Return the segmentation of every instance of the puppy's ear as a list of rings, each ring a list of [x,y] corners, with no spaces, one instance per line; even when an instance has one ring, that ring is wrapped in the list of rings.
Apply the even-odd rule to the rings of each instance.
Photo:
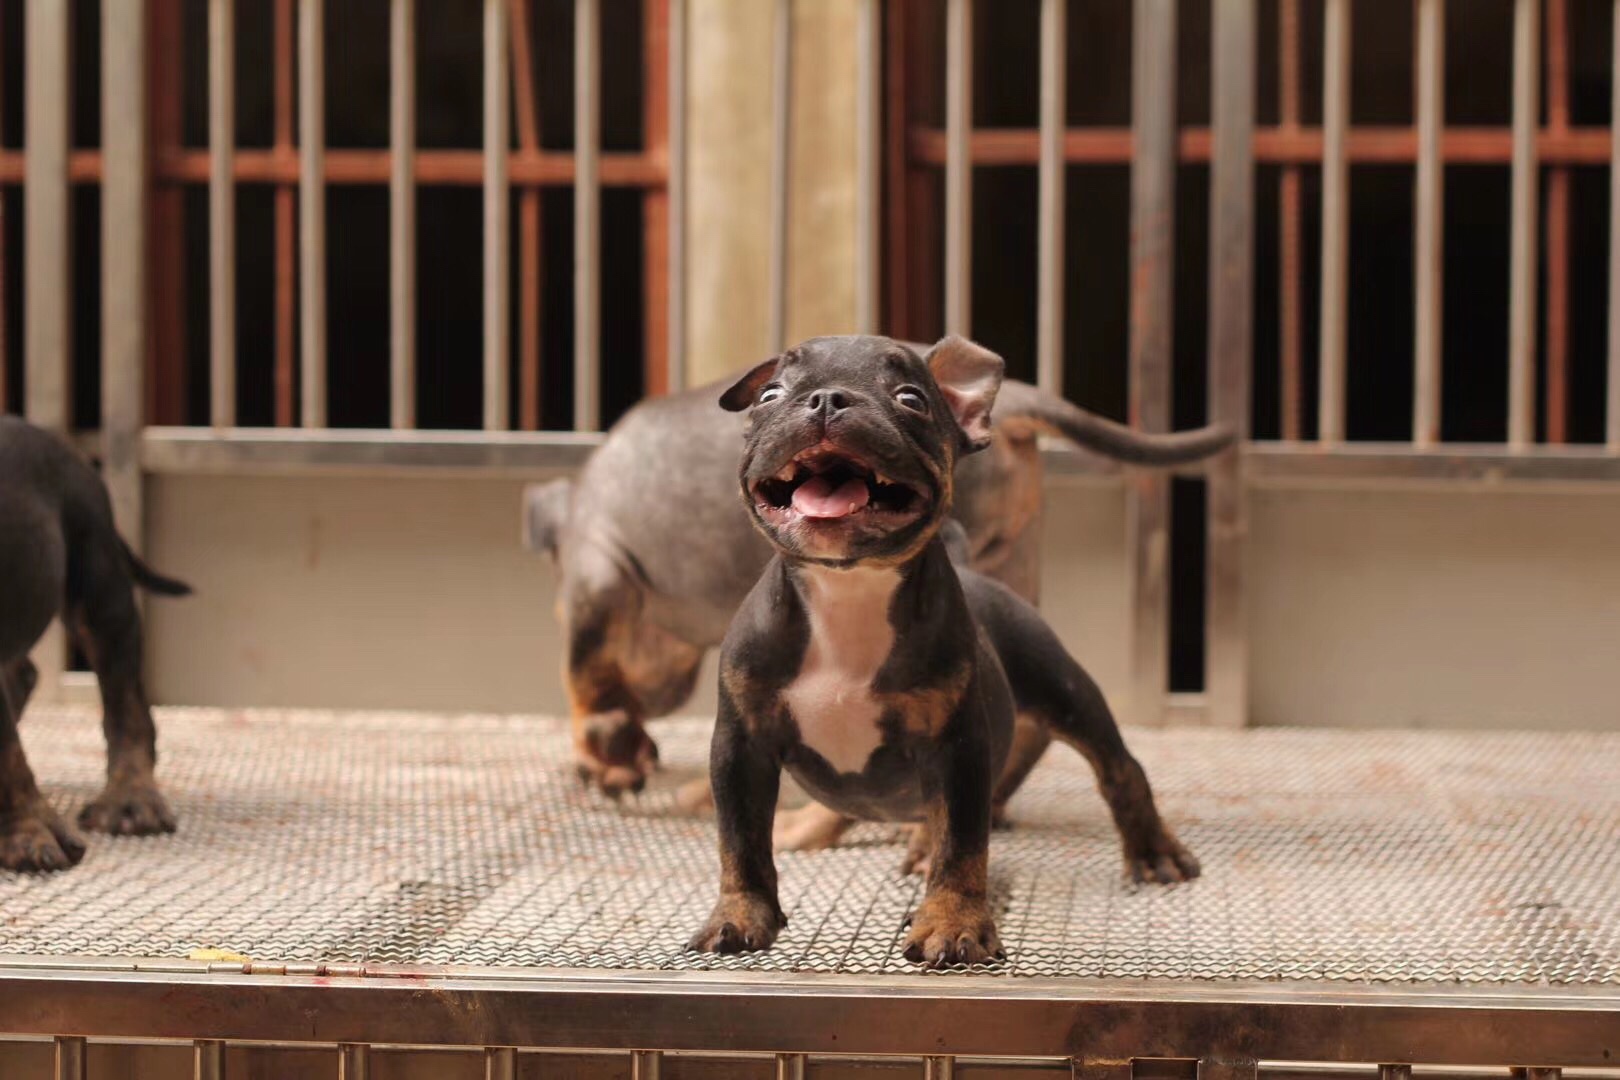
[[[987,448],[991,438],[991,411],[1003,378],[1004,363],[1001,357],[979,345],[956,335],[950,335],[940,341],[930,350],[925,358],[936,382],[949,405],[962,432],[966,452],[970,453]]]
[[[774,374],[782,357],[776,356],[766,360],[755,366],[728,389],[724,393],[719,400],[720,405],[729,412],[741,412],[751,407],[757,400],[762,387],[767,383]]]

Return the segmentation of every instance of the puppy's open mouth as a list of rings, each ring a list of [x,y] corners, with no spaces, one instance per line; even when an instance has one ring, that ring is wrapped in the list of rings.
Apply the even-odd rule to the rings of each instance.
[[[822,445],[803,451],[775,475],[753,484],[753,495],[760,510],[777,519],[831,522],[866,515],[914,515],[922,510],[925,496],[913,486],[888,478],[851,453]]]

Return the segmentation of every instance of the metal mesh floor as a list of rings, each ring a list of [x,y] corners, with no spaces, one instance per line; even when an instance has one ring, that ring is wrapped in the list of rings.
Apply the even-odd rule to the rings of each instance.
[[[791,923],[769,954],[725,959],[687,955],[681,946],[711,905],[717,879],[712,820],[676,815],[672,789],[702,769],[708,726],[692,720],[657,725],[667,769],[647,794],[616,807],[573,780],[563,725],[548,720],[379,714],[160,709],[160,776],[182,822],[178,835],[143,839],[92,838],[85,862],[68,873],[30,878],[0,874],[0,954],[181,958],[198,949],[229,949],[261,962],[303,961],[645,969],[726,968],[864,974],[914,972],[898,953],[901,922],[918,897],[918,883],[896,873],[903,845],[896,829],[863,825],[836,851],[780,856],[782,901]],[[1205,866],[1202,880],[1172,889],[1123,885],[1116,839],[1083,761],[1055,748],[1012,806],[1015,828],[993,835],[991,866],[1008,960],[1001,975],[1168,979],[1303,979],[1383,983],[1620,984],[1620,736],[1381,732],[1134,730],[1127,735],[1157,789],[1163,811]],[[66,813],[96,792],[104,763],[95,714],[36,707],[23,725],[25,745],[44,789]]]

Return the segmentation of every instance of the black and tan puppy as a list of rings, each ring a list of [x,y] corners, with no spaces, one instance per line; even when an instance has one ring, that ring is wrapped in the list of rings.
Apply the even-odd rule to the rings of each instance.
[[[114,834],[134,835],[173,831],[176,820],[155,783],[155,731],[142,680],[142,634],[134,596],[135,584],[162,595],[186,595],[190,587],[159,575],[140,561],[117,534],[107,493],[95,471],[66,445],[42,430],[13,417],[0,417],[0,869],[56,871],[80,861],[85,844],[42,798],[19,741],[17,723],[38,675],[27,655],[58,613],[90,661],[99,679],[109,757],[106,788],[78,815],[81,827]]]
[[[817,802],[852,817],[922,822],[928,888],[911,922],[905,955],[932,965],[982,962],[1002,954],[986,891],[992,792],[1007,761],[1016,714],[1024,713],[1091,760],[1123,839],[1127,868],[1139,880],[1177,881],[1196,876],[1199,865],[1159,819],[1144,772],[1127,751],[1101,695],[1030,606],[1000,584],[953,564],[940,533],[950,507],[955,459],[987,446],[1002,359],[965,339],[946,338],[922,358],[902,344],[876,336],[814,339],[755,368],[721,398],[726,409],[752,409],[740,474],[744,502],[777,552],[731,624],[722,647],[719,712],[711,750],[711,775],[719,827],[722,875],[719,903],[689,947],[718,953],[769,948],[783,925],[772,853],[772,827],[781,769],[787,768]]]

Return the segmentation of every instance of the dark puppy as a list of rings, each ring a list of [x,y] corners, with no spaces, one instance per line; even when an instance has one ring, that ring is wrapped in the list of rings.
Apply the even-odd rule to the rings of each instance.
[[[155,731],[142,680],[142,635],[132,586],[171,596],[186,595],[190,587],[153,572],[132,553],[115,530],[109,499],[97,473],[57,438],[14,417],[0,417],[0,776],[0,869],[55,871],[80,861],[85,844],[42,798],[18,738],[17,722],[38,677],[28,653],[58,613],[94,667],[100,686],[109,756],[107,787],[78,815],[81,827],[116,834],[144,834],[173,831],[176,821],[154,782]]]
[[[769,948],[785,922],[777,897],[771,838],[781,768],[788,768],[816,801],[847,816],[923,823],[928,889],[912,920],[905,956],[934,965],[983,962],[1002,953],[987,898],[987,854],[993,789],[1008,760],[1016,713],[1024,713],[1091,760],[1123,838],[1127,867],[1137,879],[1175,881],[1196,876],[1199,865],[1161,822],[1142,768],[1131,758],[1096,686],[1064,651],[1034,609],[1003,586],[953,565],[940,531],[951,504],[955,459],[989,444],[991,410],[1003,375],[1001,358],[961,338],[947,338],[923,358],[888,338],[817,338],[755,368],[721,398],[726,409],[753,409],[740,474],[744,500],[777,553],[733,621],[722,647],[719,712],[711,750],[711,774],[719,826],[722,873],[720,900],[690,948],[724,952]]]

